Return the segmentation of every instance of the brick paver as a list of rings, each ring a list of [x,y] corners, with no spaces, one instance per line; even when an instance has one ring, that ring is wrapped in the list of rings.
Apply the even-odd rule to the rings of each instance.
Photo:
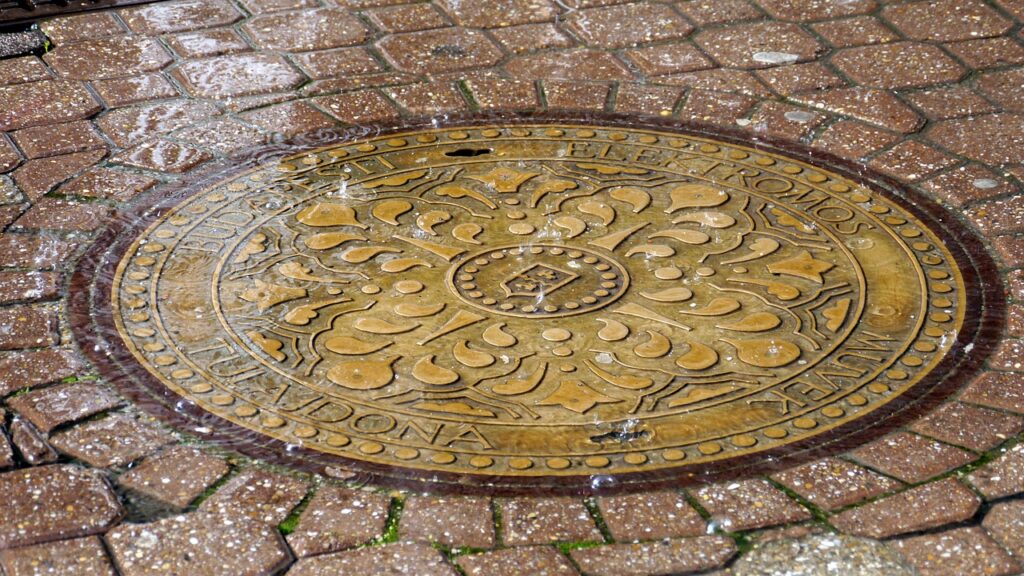
[[[117,576],[100,539],[95,536],[85,538],[66,540],[0,551],[0,566],[8,576],[42,576],[48,574],[60,574],[66,576]]]
[[[790,541],[830,525],[846,533],[889,539],[921,574],[1011,574],[1021,571],[1020,493],[1024,492],[1024,387],[1020,358],[1024,351],[1024,194],[1024,49],[1019,28],[1024,21],[1024,4],[1016,0],[843,1],[805,0],[501,0],[496,2],[367,0],[175,0],[43,20],[41,28],[53,42],[48,54],[0,60],[0,388],[0,492],[6,499],[0,526],[15,528],[3,539],[0,566],[7,575],[104,573],[289,574],[381,573],[480,574],[643,574],[716,569],[736,552],[733,541],[706,530],[748,531],[751,542]],[[402,121],[408,117],[511,110],[523,113],[603,111],[689,122],[742,135],[810,146],[816,156],[839,157],[916,188],[977,230],[1005,270],[1009,318],[983,374],[938,406],[865,445],[837,447],[817,460],[767,472],[751,468],[732,481],[697,484],[698,476],[667,491],[625,490],[593,497],[492,497],[409,493],[382,482],[361,489],[252,466],[249,457],[184,445],[101,381],[62,379],[96,373],[80,360],[64,314],[70,266],[119,210],[230,155],[325,128]],[[131,522],[108,532],[123,513],[108,478],[131,504]],[[986,463],[952,479],[942,476],[982,456]],[[202,512],[158,520],[158,513],[198,506]],[[392,499],[405,505],[388,526]],[[287,542],[275,527],[298,510],[286,524]],[[94,476],[79,465],[108,469]]]
[[[508,545],[520,545],[543,544],[559,541],[599,541],[604,540],[589,512],[581,500],[566,497],[562,498],[520,498],[508,500],[500,503],[503,523],[503,542]]]
[[[165,518],[148,524],[122,524],[107,534],[105,538],[117,568],[123,576],[147,576],[161,574],[201,574],[213,576],[269,576],[276,573],[290,561],[290,555],[280,534],[270,526],[257,522],[200,513]]]
[[[383,495],[331,486],[319,490],[302,514],[293,532],[287,536],[287,542],[298,557],[312,556],[341,550],[363,544],[383,534],[388,517],[390,498]]]
[[[514,576],[532,574],[543,574],[549,576],[578,576],[578,572],[569,560],[552,547],[540,546],[510,548],[481,554],[462,556],[456,559],[459,566],[468,576]]]
[[[139,464],[118,477],[117,482],[123,487],[151,498],[158,502],[180,510],[185,508],[229,471],[229,466],[222,458],[205,453],[193,448],[182,446],[174,446],[164,451],[146,458]]]
[[[121,399],[108,388],[91,382],[65,384],[34,391],[11,399],[7,404],[12,410],[31,422],[40,430],[47,433],[59,426],[73,422],[116,407],[122,403]]]
[[[338,574],[357,574],[371,576],[385,576],[391,574],[414,574],[422,576],[458,576],[455,568],[443,557],[441,553],[428,545],[413,543],[398,543],[385,546],[365,548],[353,551],[328,554],[300,560],[288,572],[288,576],[330,576]]]
[[[571,555],[585,573],[597,576],[643,576],[651,574],[670,574],[702,571],[722,566],[736,551],[735,543],[731,539],[720,536],[705,536],[696,538],[677,540],[669,540],[647,544],[620,544],[572,551]]]
[[[781,491],[764,480],[748,480],[708,486],[698,489],[694,494],[697,502],[711,514],[711,519],[724,530],[733,531],[741,531],[756,528],[768,527],[810,518],[810,512],[789,498]]]
[[[923,576],[955,576],[972,574],[983,575],[1008,576],[1020,573],[1021,565],[986,534],[984,530],[976,527],[969,527],[897,541],[893,544]]]
[[[305,496],[308,489],[308,483],[297,479],[260,470],[249,470],[229,480],[213,495],[202,503],[200,510],[230,517],[242,517],[269,524],[276,525],[284,521]]]
[[[813,462],[773,475],[773,479],[793,490],[814,504],[828,510],[833,510],[857,503],[895,489],[901,486],[899,482],[843,460],[831,458]]]
[[[401,539],[435,542],[454,547],[491,548],[495,547],[495,538],[491,503],[487,498],[465,497],[450,497],[412,496],[405,500],[400,527],[400,535]]]
[[[121,518],[123,510],[116,496],[102,476],[97,472],[70,465],[53,465],[9,472],[0,474],[0,487],[6,499],[4,506],[0,507],[0,549],[10,548],[57,540],[73,538],[104,532]]]
[[[831,518],[831,523],[842,532],[856,535],[880,538],[932,528],[963,521],[973,516],[981,504],[978,497],[967,487],[953,479],[945,479],[908,490],[841,513]]]

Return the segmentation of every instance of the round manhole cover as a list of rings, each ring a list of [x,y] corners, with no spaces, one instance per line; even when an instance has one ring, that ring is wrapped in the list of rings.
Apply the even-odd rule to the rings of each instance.
[[[968,314],[974,266],[945,227],[878,189],[788,156],[722,141],[658,130],[560,124],[472,126],[404,132],[311,150],[269,165],[241,171],[173,201],[141,225],[122,232],[101,267],[95,300],[109,305],[109,344],[121,372],[141,364],[146,388],[214,420],[210,427],[249,431],[249,444],[298,446],[295,461],[341,463],[406,477],[468,480],[491,486],[586,485],[595,474],[633,480],[736,465],[753,455],[770,455],[849,435],[938,387],[957,365],[948,353],[976,338],[979,313]]]

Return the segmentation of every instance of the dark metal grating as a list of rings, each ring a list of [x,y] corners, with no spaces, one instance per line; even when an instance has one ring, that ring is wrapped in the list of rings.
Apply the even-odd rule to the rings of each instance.
[[[14,0],[0,0],[0,26],[24,23],[56,15],[74,13],[97,9],[145,3],[154,0]]]

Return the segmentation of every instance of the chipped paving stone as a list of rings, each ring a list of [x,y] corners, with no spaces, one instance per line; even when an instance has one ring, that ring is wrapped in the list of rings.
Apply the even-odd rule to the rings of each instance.
[[[51,464],[57,461],[59,457],[57,453],[38,430],[29,422],[20,418],[13,418],[11,425],[11,441],[23,460],[31,466],[39,466],[45,464]]]

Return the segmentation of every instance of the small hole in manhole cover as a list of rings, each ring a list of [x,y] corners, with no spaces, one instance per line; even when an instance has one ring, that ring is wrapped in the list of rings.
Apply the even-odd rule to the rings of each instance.
[[[494,151],[489,148],[461,148],[456,150],[445,152],[445,156],[452,157],[476,157],[492,153]]]
[[[110,357],[97,351],[97,363],[127,388],[144,390],[175,419],[187,415],[245,452],[314,470],[343,466],[405,480],[494,489],[587,489],[593,474],[614,476],[619,487],[682,480],[761,468],[821,446],[863,442],[873,429],[954,388],[983,353],[981,329],[995,300],[978,281],[989,264],[962,231],[879,185],[864,183],[833,167],[813,165],[793,154],[659,128],[525,121],[386,132],[377,137],[304,150],[271,165],[248,166],[188,190],[158,208],[139,206],[139,221],[86,258],[74,281],[111,309],[76,328],[86,344],[97,332],[108,336]]]

